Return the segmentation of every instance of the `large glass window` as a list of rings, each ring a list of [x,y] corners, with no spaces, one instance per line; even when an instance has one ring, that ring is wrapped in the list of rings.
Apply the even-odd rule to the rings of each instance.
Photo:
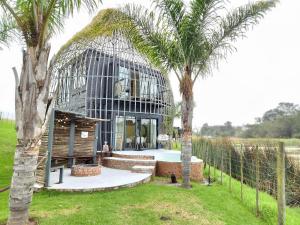
[[[156,77],[150,77],[149,82],[150,80],[150,98],[152,98],[152,99],[157,97],[158,93],[157,81]]]
[[[158,88],[157,77],[138,71],[134,71],[125,67],[121,66],[119,66],[117,82],[116,80],[115,85],[115,96],[121,98],[125,98],[129,97],[129,96],[133,98],[138,97],[145,99],[156,98],[158,95]]]
[[[149,75],[142,73],[140,73],[140,77],[139,82],[140,80],[139,84],[140,82],[140,97],[143,98],[148,98],[149,96],[149,79],[146,77]]]
[[[130,86],[131,89],[130,94],[131,92],[131,97],[136,98],[134,97],[138,97],[140,96],[140,92],[139,77],[139,73],[137,71],[133,72],[132,70],[131,75],[131,82]]]
[[[135,149],[156,148],[157,136],[157,119],[142,119],[138,120],[134,117],[129,117],[117,116],[115,121],[115,150],[131,149]]]
[[[148,74],[140,73],[140,77],[139,81],[140,87],[140,97],[143,98],[148,98],[146,99],[152,98],[156,98],[158,95],[157,78]]]
[[[119,68],[119,72],[117,81],[115,83],[115,96],[116,96],[120,98],[124,98],[128,97],[130,88],[130,69],[129,69],[125,67],[120,66]]]

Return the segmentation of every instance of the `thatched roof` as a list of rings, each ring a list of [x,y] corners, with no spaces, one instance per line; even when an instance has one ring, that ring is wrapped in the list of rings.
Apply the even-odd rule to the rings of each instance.
[[[71,39],[60,48],[57,55],[60,55],[61,52],[71,46],[73,43],[78,42],[82,40],[91,40],[99,36],[112,36],[113,32],[121,27],[129,26],[129,23],[124,21],[125,22],[120,22],[120,11],[117,9],[112,8],[108,8],[100,11],[99,12],[92,20],[91,22],[80,31],[74,35]]]
[[[158,69],[165,75],[167,74],[167,70],[161,65],[160,61],[155,58],[152,53],[153,49],[145,43],[139,34],[132,22],[128,20],[120,10],[115,8],[106,8],[108,9],[101,10],[92,20],[89,24],[80,31],[73,36],[67,43],[62,46],[56,55],[58,59],[64,51],[69,49],[73,44],[87,41],[91,41],[101,36],[112,36],[114,31],[118,30],[122,30],[122,32],[125,36],[129,35],[131,39],[130,41],[136,50],[147,58],[152,65]]]

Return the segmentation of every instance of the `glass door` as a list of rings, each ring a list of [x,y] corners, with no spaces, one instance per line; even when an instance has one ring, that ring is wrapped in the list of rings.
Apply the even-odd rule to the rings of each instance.
[[[116,117],[115,130],[115,149],[118,150],[123,150],[124,130],[124,117],[122,116],[118,116]]]
[[[135,117],[126,117],[125,128],[125,149],[135,149],[136,147],[136,121]]]
[[[156,149],[157,147],[157,120],[155,119],[151,119],[151,137],[150,148],[152,148]]]
[[[140,146],[142,149],[149,148],[150,148],[151,138],[151,130],[150,121],[152,120],[148,119],[141,119],[141,135]]]

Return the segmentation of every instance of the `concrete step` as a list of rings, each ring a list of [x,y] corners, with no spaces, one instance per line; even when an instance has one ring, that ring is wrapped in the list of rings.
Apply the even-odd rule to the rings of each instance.
[[[154,156],[148,155],[132,155],[128,154],[112,153],[112,157],[120,158],[135,159],[150,160],[154,160]]]
[[[111,168],[121,169],[126,170],[130,170],[135,166],[156,166],[156,160],[152,160],[134,159],[121,158],[115,157],[104,157],[103,160],[103,166]]]
[[[132,172],[137,173],[148,173],[153,175],[151,176],[155,176],[155,168],[157,167],[153,166],[143,166],[135,165],[137,166],[133,166],[131,170]]]

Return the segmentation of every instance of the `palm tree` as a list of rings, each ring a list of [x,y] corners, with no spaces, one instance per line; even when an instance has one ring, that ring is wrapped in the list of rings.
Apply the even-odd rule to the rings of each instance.
[[[48,60],[50,49],[49,39],[56,33],[62,29],[64,20],[78,10],[83,6],[87,8],[90,12],[95,9],[101,0],[6,0],[0,0],[0,14],[2,17],[0,24],[0,44],[8,43],[11,38],[18,36],[25,46],[23,53],[23,62],[20,76],[18,76],[16,69],[13,69],[16,83],[15,96],[15,106],[17,139],[17,143],[14,161],[14,171],[11,184],[10,197],[10,215],[8,220],[8,224],[28,224],[28,210],[32,199],[33,187],[35,180],[35,174],[40,143],[40,139],[45,128],[49,117],[54,100],[49,98],[49,85],[51,78],[51,74],[48,69]]]
[[[193,88],[195,83],[200,77],[204,77],[208,75],[213,67],[217,66],[219,61],[235,50],[232,43],[241,37],[244,37],[247,30],[254,26],[271,8],[275,7],[277,0],[262,0],[239,7],[232,10],[227,10],[226,7],[227,0],[191,0],[189,5],[185,5],[184,0],[153,0],[155,9],[151,10],[138,5],[129,4],[122,8],[121,11],[134,27],[133,31],[127,33],[134,42],[138,42],[138,46],[142,52],[148,56],[156,66],[160,66],[167,71],[173,71],[178,79],[180,85],[179,88],[182,98],[182,107],[183,146],[182,150],[183,162],[183,187],[190,188],[190,180],[192,140],[193,97]]]

